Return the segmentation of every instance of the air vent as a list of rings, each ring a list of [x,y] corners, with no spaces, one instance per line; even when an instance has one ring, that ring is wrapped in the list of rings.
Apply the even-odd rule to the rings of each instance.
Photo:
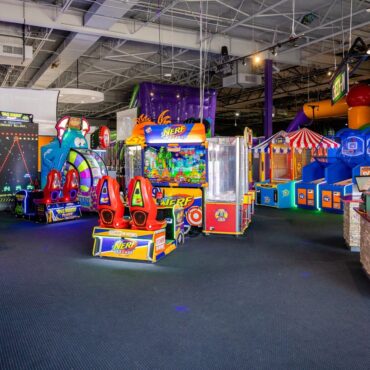
[[[19,56],[22,56],[23,54],[23,49],[24,48],[15,46],[9,45],[3,45],[3,53],[10,54],[15,54]]]
[[[3,64],[19,66],[25,66],[29,64],[32,60],[33,54],[33,48],[30,46],[25,46],[23,50],[23,45],[15,44],[9,44],[11,43],[3,44],[0,43],[0,64]]]
[[[257,86],[262,84],[262,77],[259,75],[243,73],[240,73],[228,76],[227,76],[223,78],[223,87],[250,87]]]

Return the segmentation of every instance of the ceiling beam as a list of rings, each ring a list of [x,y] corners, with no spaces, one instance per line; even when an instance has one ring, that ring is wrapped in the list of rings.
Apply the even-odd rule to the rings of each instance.
[[[139,22],[131,19],[124,18],[118,21],[114,19],[115,23],[108,29],[102,29],[92,26],[84,25],[84,12],[74,9],[64,13],[55,21],[55,14],[59,8],[48,4],[25,2],[17,0],[0,0],[0,21],[9,23],[24,24],[32,26],[50,28],[98,37],[107,37],[158,45],[159,41],[159,29],[157,24],[143,22],[146,26],[135,30]],[[199,33],[197,30],[190,30],[190,29],[161,25],[161,32],[160,37],[162,45],[198,51],[200,46]],[[227,45],[230,55],[239,56],[245,55],[252,51],[264,47],[261,44],[241,38],[235,37],[230,37],[224,34],[212,34],[212,39],[209,43],[209,52],[219,54],[222,46]]]

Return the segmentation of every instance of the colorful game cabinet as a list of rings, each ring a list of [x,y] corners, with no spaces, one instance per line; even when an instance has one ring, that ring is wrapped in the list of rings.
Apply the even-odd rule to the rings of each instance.
[[[296,189],[295,191],[296,182],[302,179],[303,168],[311,162],[313,157],[317,151],[321,151],[330,144],[337,145],[336,143],[306,128],[296,131],[288,133],[282,132],[274,137],[269,143],[270,167],[270,179],[255,184],[256,196],[256,203],[262,205],[280,208],[289,208],[294,207],[296,203],[295,197]]]
[[[325,169],[325,182],[319,185],[319,208],[328,212],[339,213],[343,213],[343,203],[340,199],[351,193],[355,194],[358,193],[355,183],[355,176],[365,176],[370,168],[370,129],[359,130],[348,129],[344,129],[337,133],[341,143],[341,147],[337,153],[337,160]]]
[[[204,228],[203,232],[206,234],[224,234],[239,235],[243,234],[251,221],[253,210],[253,195],[248,188],[248,152],[246,144],[242,137],[217,137],[208,139],[208,162],[209,180],[208,187],[205,191],[204,214],[205,212]]]
[[[16,216],[25,217],[30,219],[34,219],[39,222],[51,223],[69,220],[77,219],[81,217],[81,209],[77,194],[79,185],[78,180],[78,174],[76,170],[71,170],[67,173],[64,187],[62,187],[62,178],[60,172],[54,169],[50,171],[47,177],[47,181],[43,191],[34,191],[22,190],[16,193],[15,200],[15,212]]]
[[[201,228],[203,223],[203,190],[208,184],[207,161],[207,147],[205,127],[202,123],[180,124],[147,124],[139,123],[144,136],[141,141],[141,145],[130,145],[126,147],[125,158],[126,167],[125,172],[126,182],[136,175],[142,175],[149,179],[153,186],[154,197],[159,192],[163,196],[159,201],[160,206],[172,206],[177,205],[185,209],[185,231],[189,232],[190,228]]]
[[[90,129],[89,122],[84,118],[65,116],[60,119],[56,125],[57,137],[51,142],[41,148],[41,186],[45,186],[47,174],[53,169],[60,171],[63,178],[70,168],[77,170],[79,178],[79,184],[78,195],[82,210],[87,211],[92,211],[96,210],[96,204],[97,200],[96,189],[97,184],[100,178],[108,173],[103,160],[97,152],[89,149],[86,136]]]
[[[320,143],[321,148],[317,146],[314,156],[314,161],[302,168],[302,180],[295,183],[295,192],[296,206],[303,209],[314,210],[320,210],[320,186],[325,183],[326,179],[325,178],[326,169],[337,161],[335,152],[336,153],[340,145],[332,140],[325,138]],[[325,142],[325,148],[323,146]]]
[[[183,208],[177,206],[165,207],[158,207],[152,196],[152,186],[148,180],[139,176],[133,178],[130,183],[128,193],[128,201],[125,210],[119,195],[119,185],[115,179],[105,176],[100,181],[98,186],[99,192],[99,199],[98,210],[100,219],[99,226],[94,228],[93,235],[94,241],[93,256],[144,261],[155,263],[176,249],[178,245],[184,243],[184,213]],[[123,218],[125,213],[129,217]]]

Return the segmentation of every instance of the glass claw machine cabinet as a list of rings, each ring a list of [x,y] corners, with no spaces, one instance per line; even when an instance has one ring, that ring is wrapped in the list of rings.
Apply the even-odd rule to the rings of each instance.
[[[204,229],[204,234],[223,234],[240,235],[244,233],[250,223],[252,214],[253,194],[249,192],[248,175],[248,149],[242,137],[215,137],[208,139],[208,187],[205,191],[204,214],[205,214]]]

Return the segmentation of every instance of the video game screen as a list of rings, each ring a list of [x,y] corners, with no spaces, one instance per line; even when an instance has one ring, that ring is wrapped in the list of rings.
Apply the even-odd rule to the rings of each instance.
[[[37,177],[38,143],[38,125],[32,122],[32,115],[18,113],[4,112],[0,112],[0,194],[12,194],[22,189],[33,189],[35,181]]]
[[[152,182],[157,184],[170,183],[177,183],[197,185],[201,185],[207,182],[206,165],[206,148],[202,146],[186,145],[180,146],[149,146],[144,149],[144,174]]]

